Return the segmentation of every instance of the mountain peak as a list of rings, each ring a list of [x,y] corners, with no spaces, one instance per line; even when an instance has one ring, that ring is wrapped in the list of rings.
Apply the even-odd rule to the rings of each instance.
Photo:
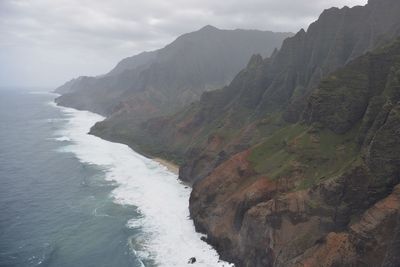
[[[262,56],[259,54],[253,54],[251,58],[248,63],[247,68],[254,68],[262,64],[263,60]]]
[[[202,31],[212,31],[219,30],[219,29],[211,25],[207,25],[203,27],[199,30]]]

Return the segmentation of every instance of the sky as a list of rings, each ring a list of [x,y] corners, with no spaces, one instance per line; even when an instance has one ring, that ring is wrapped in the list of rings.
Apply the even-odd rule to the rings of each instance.
[[[315,21],[324,9],[334,6],[338,7],[360,5],[365,5],[368,0],[186,0],[0,0],[0,86],[34,86],[54,88],[75,77],[83,75],[91,76],[103,74],[112,69],[119,60],[143,51],[149,51],[163,47],[182,34],[197,30],[206,25],[211,25],[223,29],[254,29],[291,32],[296,32],[302,28],[306,29],[311,22]]]

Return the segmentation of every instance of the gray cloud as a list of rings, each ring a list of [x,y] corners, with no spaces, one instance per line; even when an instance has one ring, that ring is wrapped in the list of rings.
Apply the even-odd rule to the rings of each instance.
[[[81,75],[97,75],[108,71],[121,59],[145,50],[153,50],[164,46],[181,34],[196,30],[207,24],[227,29],[237,28],[295,32],[304,27],[317,18],[323,9],[333,6],[350,6],[366,4],[367,0],[230,0],[224,1],[206,0],[49,0],[0,0],[0,85],[33,85],[56,86],[71,78]]]

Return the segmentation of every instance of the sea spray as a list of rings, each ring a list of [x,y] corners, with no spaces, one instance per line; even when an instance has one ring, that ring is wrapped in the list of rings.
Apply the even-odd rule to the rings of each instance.
[[[189,258],[196,257],[196,266],[230,266],[230,264],[220,261],[217,252],[210,246],[201,240],[201,235],[195,232],[193,222],[189,219],[188,201],[190,194],[190,188],[188,188],[178,180],[176,175],[168,171],[166,167],[133,151],[126,145],[110,142],[88,134],[91,126],[105,118],[101,116],[87,111],[80,111],[69,108],[59,107],[68,118],[65,128],[56,133],[58,140],[69,140],[70,144],[64,147],[62,151],[73,153],[81,162],[101,167],[106,172],[105,179],[116,183],[116,187],[111,193],[114,203],[136,206],[141,215],[139,218],[133,218],[127,222],[126,227],[140,229],[139,233],[126,242],[132,247],[132,251],[145,262],[153,262],[158,266],[189,266]]]

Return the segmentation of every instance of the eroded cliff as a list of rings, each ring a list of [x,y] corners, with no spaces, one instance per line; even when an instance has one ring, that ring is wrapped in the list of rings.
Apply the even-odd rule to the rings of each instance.
[[[253,56],[246,67],[223,89],[202,93],[199,101],[192,103],[173,115],[156,116],[138,123],[130,118],[139,98],[129,104],[123,102],[114,115],[94,127],[91,132],[104,138],[125,143],[142,152],[172,160],[181,164],[180,179],[194,184],[190,202],[190,210],[197,229],[208,235],[208,241],[214,245],[225,259],[245,267],[272,266],[400,266],[399,252],[400,232],[400,45],[400,0],[370,0],[367,6],[341,9],[334,8],[324,11],[318,20],[308,28],[285,40],[280,50],[275,51],[271,57]],[[150,105],[141,105],[140,110],[151,113]]]
[[[260,56],[253,56],[245,69],[238,74],[229,85],[219,90],[203,93],[200,99],[171,116],[164,116],[148,120],[137,126],[121,121],[110,119],[107,123],[97,124],[92,132],[103,137],[126,143],[145,153],[167,157],[181,164],[180,175],[181,180],[192,182],[202,179],[227,158],[259,142],[264,138],[289,123],[297,122],[306,107],[308,98],[322,78],[326,77],[334,70],[348,63],[357,57],[393,39],[400,34],[400,2],[396,0],[384,0],[382,1],[371,1],[364,7],[359,6],[351,8],[333,8],[324,11],[316,22],[310,25],[307,31],[301,30],[296,35],[285,40],[280,50],[275,52],[271,57],[264,59]]]
[[[400,190],[400,39],[392,44],[378,49],[354,60],[344,67],[325,78],[310,96],[301,122],[284,126],[262,142],[231,157],[194,185],[190,201],[190,210],[198,229],[208,234],[210,242],[223,252],[223,256],[241,266],[396,266],[400,264],[394,251],[398,248]]]

